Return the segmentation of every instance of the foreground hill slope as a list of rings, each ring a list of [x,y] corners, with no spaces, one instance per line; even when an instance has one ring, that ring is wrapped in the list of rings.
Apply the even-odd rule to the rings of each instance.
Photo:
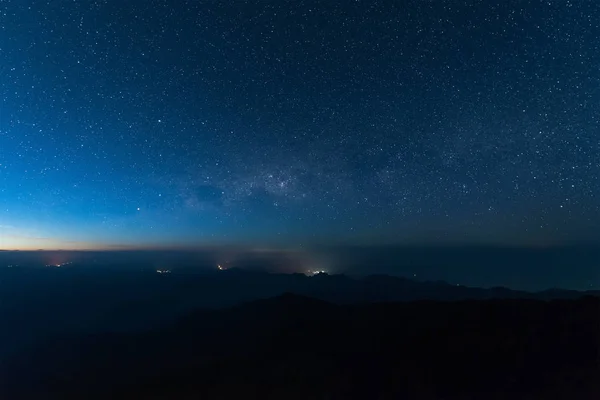
[[[54,338],[4,365],[3,399],[34,398],[130,398],[185,399],[261,398],[395,399],[399,398],[440,399],[490,398],[523,399],[553,398],[576,399],[600,398],[600,299],[589,296],[574,300],[545,301],[525,299],[477,300],[450,302],[376,303],[357,305],[339,305],[298,295],[285,294],[274,298],[260,300],[221,310],[197,310],[173,324],[143,333],[80,335]]]

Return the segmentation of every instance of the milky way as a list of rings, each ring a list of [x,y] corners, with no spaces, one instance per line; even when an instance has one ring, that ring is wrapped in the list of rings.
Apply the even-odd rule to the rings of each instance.
[[[0,248],[75,248],[117,245],[182,245],[212,243],[246,243],[306,245],[313,243],[475,243],[546,244],[596,240],[600,221],[600,4],[595,0],[565,1],[208,1],[38,1],[10,0],[0,3]]]

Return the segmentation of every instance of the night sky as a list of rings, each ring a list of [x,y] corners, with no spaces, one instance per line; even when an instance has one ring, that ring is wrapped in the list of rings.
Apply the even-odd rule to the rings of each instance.
[[[597,242],[600,223],[600,7],[598,0],[506,1],[289,0],[223,1],[7,0],[0,2],[0,249],[153,247],[225,244],[301,247],[316,244],[483,244],[529,246]]]

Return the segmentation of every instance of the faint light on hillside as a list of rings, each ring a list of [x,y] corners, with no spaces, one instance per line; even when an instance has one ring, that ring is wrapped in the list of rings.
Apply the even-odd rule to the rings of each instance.
[[[58,268],[71,264],[70,262],[66,262],[62,263],[50,264],[46,265],[46,267],[51,267]]]

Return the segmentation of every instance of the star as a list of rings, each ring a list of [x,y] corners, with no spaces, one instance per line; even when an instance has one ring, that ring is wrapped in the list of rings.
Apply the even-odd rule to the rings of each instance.
[[[174,1],[165,15],[136,1],[127,10],[100,2],[94,6],[94,30],[86,13],[73,2],[57,8],[48,2],[35,7],[9,6],[11,16],[1,28],[11,44],[2,48],[4,68],[0,68],[0,189],[3,209],[11,208],[11,216],[0,215],[13,225],[42,221],[39,236],[57,236],[56,232],[70,232],[60,239],[74,242],[82,231],[93,242],[105,240],[104,227],[114,227],[114,241],[130,239],[140,246],[158,242],[235,244],[261,241],[261,245],[342,242],[438,245],[445,242],[511,244],[597,242],[593,227],[600,224],[597,200],[600,195],[600,145],[597,134],[600,105],[591,83],[598,81],[591,67],[600,61],[591,23],[597,14],[594,2],[555,3],[550,7],[492,1],[484,7],[431,2],[399,15],[392,0],[352,3],[351,11],[327,1],[308,13],[304,2],[256,3],[239,21],[235,4],[207,4],[200,14],[195,2]],[[19,21],[48,21],[52,24],[24,24]],[[540,37],[540,26],[553,28]]]

